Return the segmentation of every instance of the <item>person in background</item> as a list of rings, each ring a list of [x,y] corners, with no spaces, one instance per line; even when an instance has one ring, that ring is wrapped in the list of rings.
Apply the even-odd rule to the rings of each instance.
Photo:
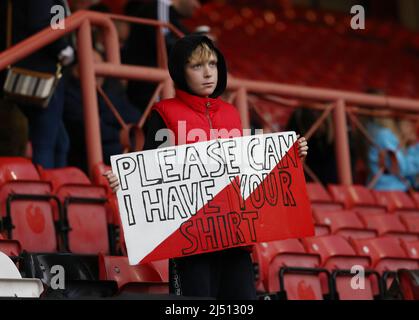
[[[305,160],[306,165],[312,170],[317,177],[324,185],[337,183],[337,171],[335,153],[335,143],[333,123],[331,117],[327,117],[310,139],[310,147],[311,151]],[[299,132],[303,135],[308,132],[308,131],[313,124],[320,116],[321,112],[304,105],[294,110],[286,126],[286,130],[294,130]]]
[[[194,13],[200,6],[199,0],[156,0],[158,1],[146,2],[140,5],[136,2],[134,6],[130,1],[125,7],[135,11],[126,11],[125,14],[141,18],[153,19],[172,24],[178,29],[185,34],[190,33],[187,29],[181,22],[182,19],[192,17]],[[131,30],[126,45],[122,59],[124,64],[157,67],[157,53],[156,28],[140,24],[131,24]],[[156,84],[144,81],[139,81],[129,80],[127,88],[127,93],[130,100],[142,113],[145,109],[156,88]],[[163,32],[167,50],[168,54],[178,38],[178,37],[167,28],[163,28]]]
[[[385,172],[378,179],[375,184],[374,189],[379,190],[392,190],[407,191],[415,180],[415,178],[419,173],[419,145],[417,141],[416,133],[410,120],[397,121],[393,118],[389,117],[375,117],[367,127],[374,141],[385,153],[384,159],[386,168]],[[380,168],[380,158],[382,154],[376,146],[372,145],[368,151],[368,163],[370,171],[370,178],[374,177]]]
[[[69,165],[78,167],[87,173],[87,167],[84,120],[83,106],[79,75],[78,65],[74,65],[65,76],[66,83],[64,117],[65,125],[69,133],[70,139]],[[102,149],[103,153],[104,163],[110,166],[110,156],[114,154],[119,154],[123,152],[123,147],[120,141],[120,133],[121,127],[117,120],[105,103],[102,97],[98,95]],[[108,97],[126,123],[137,123],[140,117],[140,113],[129,101],[126,95],[123,87],[117,79],[105,79],[101,77],[97,77],[96,82],[102,87],[104,92]],[[104,58],[96,51],[94,51],[94,62],[102,62]]]
[[[57,85],[47,108],[41,109],[35,106],[20,106],[28,120],[29,128],[29,139],[32,145],[32,161],[46,168],[56,168],[66,166],[69,145],[68,136],[63,123],[64,91],[64,82],[60,80]],[[12,0],[12,7],[12,45],[20,42],[40,31],[50,26],[53,15],[51,8],[56,5],[61,5],[64,9],[68,8],[67,1],[63,0],[45,0],[41,1],[23,0]],[[57,64],[60,63],[64,66],[69,65],[74,59],[74,51],[68,38],[63,37],[23,59],[13,65],[34,71],[56,74]],[[3,15],[7,10],[8,0],[0,0],[0,11]],[[0,28],[0,38],[4,40],[6,29]],[[66,9],[66,15],[70,14]],[[0,83],[2,89],[4,84]],[[0,41],[3,47],[4,42]]]

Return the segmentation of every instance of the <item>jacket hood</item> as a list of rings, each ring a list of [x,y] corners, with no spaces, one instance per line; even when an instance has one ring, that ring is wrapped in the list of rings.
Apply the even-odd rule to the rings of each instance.
[[[208,97],[213,98],[217,98],[225,91],[227,83],[227,68],[225,60],[222,54],[219,50],[207,36],[193,34],[192,35],[188,35],[178,40],[171,51],[168,64],[170,75],[176,86],[176,88],[184,91],[190,94],[194,95],[187,84],[185,76],[184,68],[191,54],[201,43],[205,43],[216,53],[217,57],[218,80],[217,85],[213,93]]]

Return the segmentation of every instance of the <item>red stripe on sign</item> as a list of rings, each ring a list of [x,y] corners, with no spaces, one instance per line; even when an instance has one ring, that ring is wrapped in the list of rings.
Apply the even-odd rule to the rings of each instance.
[[[178,257],[221,250],[231,247],[247,246],[259,242],[264,242],[292,238],[314,236],[314,229],[309,200],[307,196],[304,174],[301,163],[298,157],[292,157],[298,161],[294,164],[287,155],[296,152],[295,144],[269,174],[259,175],[248,175],[244,174],[234,177],[229,185],[219,193],[197,213],[182,224],[180,228],[167,238],[142,260],[141,263],[168,258]],[[245,200],[242,196],[243,187],[253,190]]]

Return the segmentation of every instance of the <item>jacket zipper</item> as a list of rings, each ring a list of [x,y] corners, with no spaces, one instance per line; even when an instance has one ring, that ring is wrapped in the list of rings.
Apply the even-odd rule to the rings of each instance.
[[[209,112],[210,102],[206,102],[206,114],[210,127],[211,131],[213,129],[211,120],[209,114]]]

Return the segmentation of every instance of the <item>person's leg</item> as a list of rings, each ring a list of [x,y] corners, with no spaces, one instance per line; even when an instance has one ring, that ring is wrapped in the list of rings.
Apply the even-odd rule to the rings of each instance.
[[[255,300],[256,296],[255,279],[253,265],[250,254],[247,250],[240,248],[235,248],[222,251],[222,255],[218,261],[218,267],[220,270],[221,275],[217,299],[222,300]]]
[[[63,103],[64,85],[62,79],[58,84],[47,108],[43,110],[36,109],[36,107],[30,108],[26,108],[26,113],[29,119],[30,135],[33,151],[32,163],[39,164],[45,168],[56,168],[55,157],[55,149],[58,142],[59,144],[58,137],[59,130],[62,123],[63,109]]]
[[[61,122],[59,129],[57,138],[57,142],[55,150],[55,167],[57,168],[61,168],[67,166],[67,159],[69,151],[70,146],[70,142],[68,134],[63,122]]]
[[[170,281],[170,293],[178,295],[193,297],[215,297],[216,293],[215,289],[219,279],[219,275],[214,268],[214,264],[217,260],[215,257],[218,253],[209,253],[207,254],[203,254],[179,258],[171,259],[169,263]]]
[[[32,148],[32,161],[34,164],[38,164],[45,168],[54,168],[54,151],[53,138],[55,134],[56,130],[55,125],[49,126],[48,118],[50,118],[48,110],[31,110],[26,112],[29,122],[29,137],[31,142]],[[51,135],[51,139],[48,138],[48,132]]]

